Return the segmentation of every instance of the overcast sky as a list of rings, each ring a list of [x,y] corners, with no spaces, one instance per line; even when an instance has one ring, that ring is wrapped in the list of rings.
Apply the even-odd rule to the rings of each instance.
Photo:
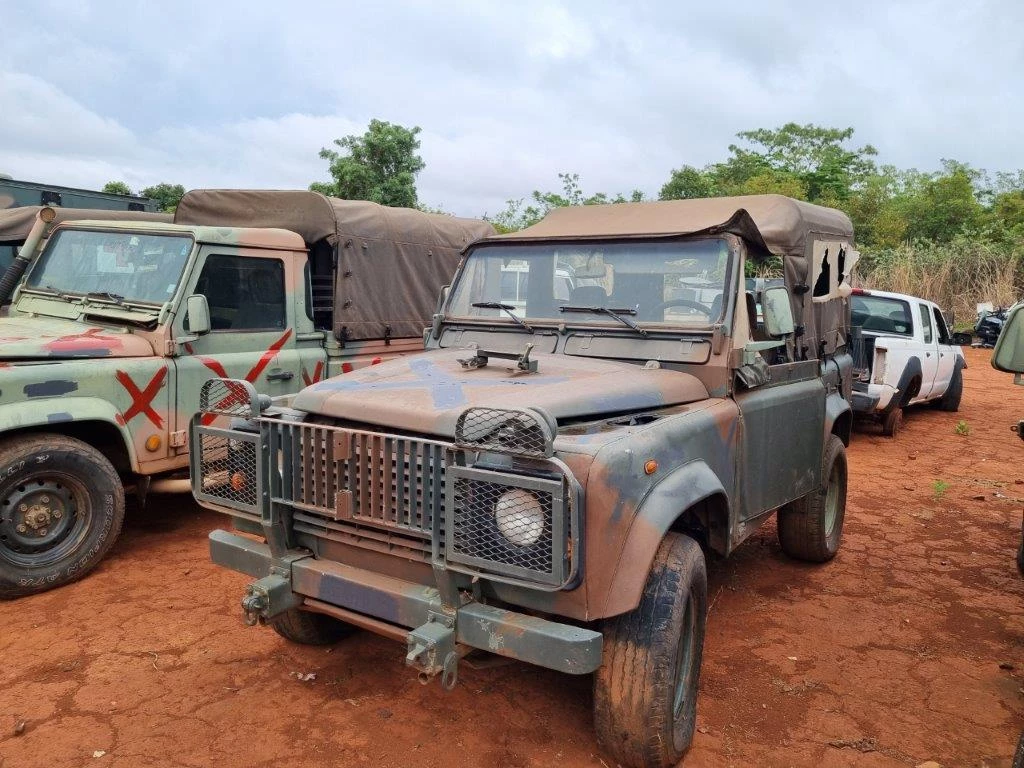
[[[194,187],[302,188],[327,176],[317,151],[339,136],[363,132],[372,117],[420,128],[425,167],[418,184],[421,201],[464,215],[495,214],[507,200],[558,187],[558,171],[579,172],[585,191],[627,192],[636,187],[654,196],[673,168],[722,160],[737,131],[794,122],[856,128],[855,143],[873,143],[883,163],[937,169],[940,158],[955,158],[992,171],[1024,168],[1024,3],[1014,0],[983,2],[698,2],[690,0],[615,2],[311,2],[270,0],[176,2],[0,0],[0,171],[21,179],[92,188],[120,179],[137,189],[162,180]]]

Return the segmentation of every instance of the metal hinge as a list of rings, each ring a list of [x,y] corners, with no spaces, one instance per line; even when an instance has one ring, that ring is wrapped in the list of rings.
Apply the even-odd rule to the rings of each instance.
[[[187,430],[182,430],[178,431],[172,431],[169,436],[169,443],[171,447],[185,447],[187,444]]]

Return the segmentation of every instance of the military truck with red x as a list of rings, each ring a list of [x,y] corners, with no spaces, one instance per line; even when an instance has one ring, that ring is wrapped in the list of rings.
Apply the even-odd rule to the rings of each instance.
[[[42,208],[16,259],[0,281],[0,297],[12,299],[9,316],[0,319],[0,599],[46,590],[83,576],[105,556],[118,536],[125,513],[125,486],[133,486],[143,500],[152,480],[188,470],[188,421],[198,409],[201,385],[212,376],[236,378],[250,383],[263,397],[286,396],[323,379],[421,349],[439,291],[453,276],[465,245],[494,231],[486,222],[330,198],[308,191],[194,190],[185,195],[171,221],[66,220],[54,208]]]

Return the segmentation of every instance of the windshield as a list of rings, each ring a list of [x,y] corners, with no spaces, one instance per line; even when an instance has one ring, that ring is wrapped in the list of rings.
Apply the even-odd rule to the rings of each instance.
[[[527,320],[620,325],[610,313],[627,317],[640,325],[661,324],[674,326],[707,327],[721,319],[730,248],[723,238],[670,242],[552,243],[508,246],[480,246],[471,252],[446,304],[449,316],[492,319],[512,323],[498,303]]]
[[[191,236],[61,229],[51,239],[27,280],[27,287],[70,295],[101,294],[128,302],[162,304],[170,299],[176,289],[192,245]]]

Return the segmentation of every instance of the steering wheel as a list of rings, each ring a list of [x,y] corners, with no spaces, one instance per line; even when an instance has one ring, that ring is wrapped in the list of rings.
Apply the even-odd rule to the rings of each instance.
[[[650,311],[655,316],[664,316],[664,311],[669,308],[674,307],[687,307],[703,313],[711,318],[713,314],[711,307],[689,299],[676,299],[663,302],[653,307]]]

